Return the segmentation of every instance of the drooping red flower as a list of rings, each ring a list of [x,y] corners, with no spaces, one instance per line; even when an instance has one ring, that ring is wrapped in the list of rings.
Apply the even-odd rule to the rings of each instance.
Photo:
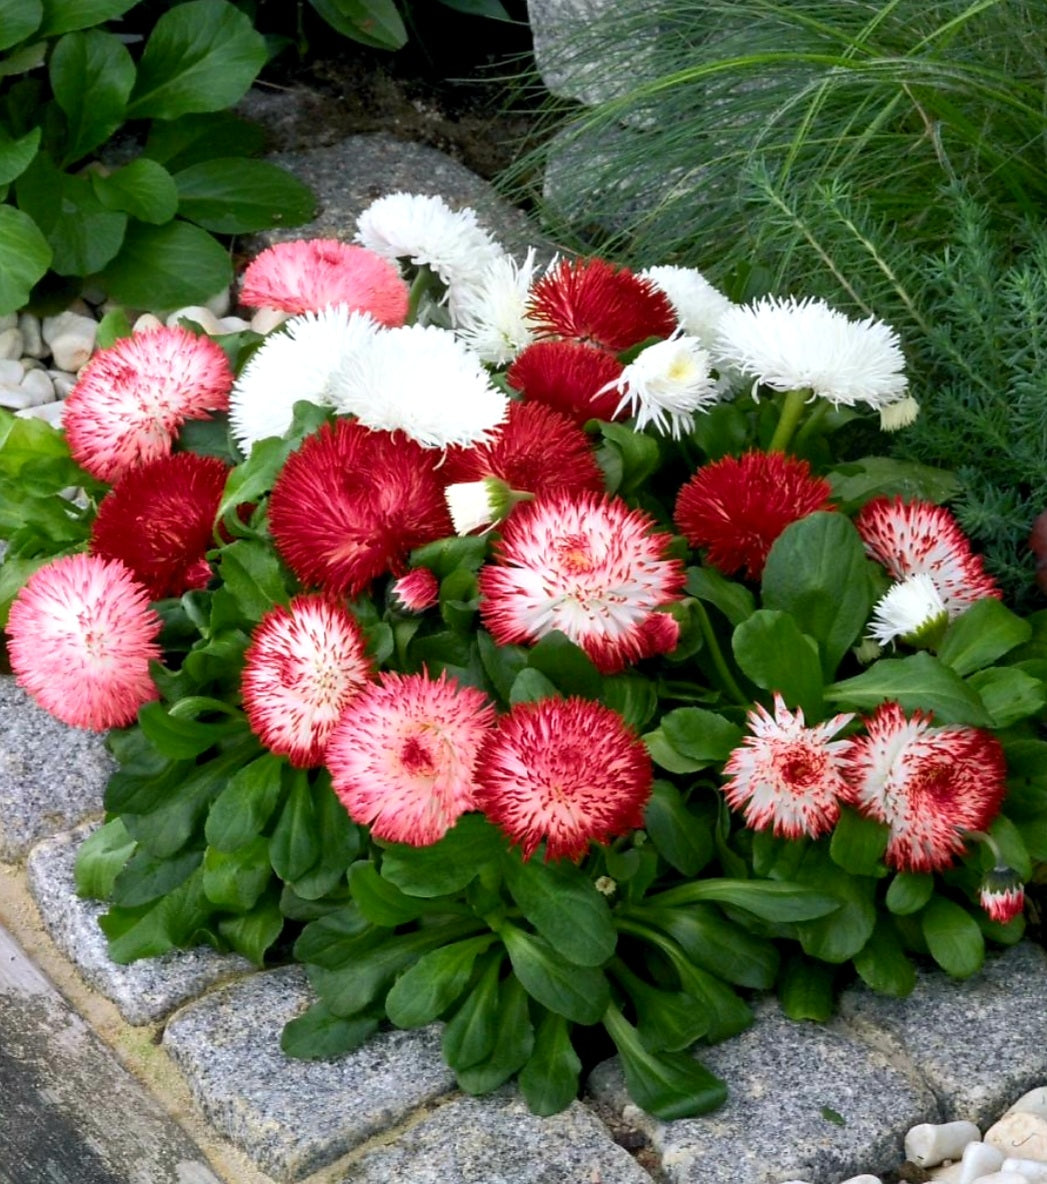
[[[519,506],[506,523],[502,537],[495,547],[496,564],[487,564],[479,574],[482,619],[498,645],[530,644],[557,629],[582,648],[602,673],[613,673],[662,649],[668,638],[663,623],[649,624],[657,610],[680,599],[685,578],[681,562],[667,556],[672,537],[657,530],[654,518],[616,498],[561,492]]]
[[[643,824],[643,812],[653,784],[653,768],[647,750],[614,710],[592,701],[573,697],[565,699],[553,698],[518,704],[500,718],[480,754],[476,803],[529,859],[544,840],[546,860],[583,858],[591,842],[605,843]]]
[[[949,509],[924,501],[905,503],[902,498],[877,497],[866,504],[855,518],[855,523],[869,556],[886,568],[893,578],[900,581],[914,575],[926,575],[931,578],[951,619],[979,600],[987,597],[1002,598],[1002,592],[984,569],[982,558],[974,554],[966,538]]]
[[[72,456],[84,469],[101,480],[114,483],[126,470],[169,453],[174,439],[185,420],[210,418],[212,412],[226,410],[234,376],[224,351],[206,335],[198,336],[185,329],[160,327],[120,339],[108,348],[98,351],[88,362],[64,405],[63,424]]]
[[[759,579],[772,544],[788,525],[814,512],[834,509],[828,500],[831,489],[828,482],[812,475],[807,461],[775,452],[749,451],[739,458],[725,457],[700,468],[679,491],[673,519],[691,546],[706,549],[706,561],[728,576],[745,567],[747,578]]]
[[[404,569],[408,553],[414,548],[454,533],[438,471],[439,455],[403,435],[369,430],[353,420],[339,419],[305,440],[300,448],[289,457],[274,486],[269,503],[269,526],[278,551],[304,585],[323,588],[333,594],[356,596],[376,577],[386,573],[398,574]]]
[[[916,711],[908,720],[898,702],[884,702],[865,723],[866,735],[855,737],[844,759],[845,799],[866,815],[887,824],[891,830],[884,860],[900,871],[927,872],[945,868],[964,850],[964,832],[985,830],[1000,809],[1005,793],[1006,764],[1000,742],[988,731],[962,725],[932,726],[932,714]]]
[[[370,826],[375,837],[416,846],[427,846],[438,841],[463,813],[475,807],[475,768],[480,747],[494,720],[494,709],[479,689],[458,684],[453,678],[386,672],[347,708],[330,738],[326,759],[335,792],[354,821]]]
[[[76,554],[55,559],[32,574],[12,603],[7,626],[9,658],[18,683],[49,713],[73,727],[102,731],[132,723],[140,706],[159,697],[149,669],[149,662],[160,657],[158,638],[162,622],[150,606],[147,593],[124,564],[97,556]]]
[[[343,711],[368,683],[373,667],[366,653],[366,640],[357,621],[344,607],[322,595],[295,596],[288,607],[277,606],[263,617],[253,634],[247,650],[241,684],[244,709],[252,729],[273,753],[287,756],[293,766],[305,768],[322,763],[328,740]]]
[[[748,715],[749,733],[730,755],[722,770],[729,779],[724,786],[725,800],[732,809],[743,810],[746,824],[754,830],[772,829],[774,835],[793,839],[805,836],[816,838],[831,831],[840,817],[840,798],[845,794],[841,760],[850,742],[832,738],[853,719],[853,714],[839,714],[822,723],[806,727],[802,709],[790,712],[781,696],[775,692],[773,716],[759,703]]]
[[[572,339],[580,342],[593,343],[615,354],[652,337],[668,338],[676,327],[676,316],[672,305],[665,293],[650,281],[598,258],[561,261],[533,284],[528,311],[535,323],[537,334]]]
[[[543,495],[561,489],[602,493],[605,488],[604,476],[595,459],[589,437],[569,418],[540,402],[510,402],[506,421],[497,427],[490,442],[469,447],[448,449],[442,472],[446,484],[477,481],[492,476],[501,479],[514,491]]]
[[[526,347],[517,357],[505,375],[507,383],[529,400],[543,403],[560,412],[580,426],[590,419],[610,421],[627,416],[627,407],[618,412],[620,397],[616,391],[604,389],[616,381],[624,368],[614,355],[597,347],[574,341],[538,341]]]
[[[351,311],[367,312],[380,324],[391,327],[404,325],[408,311],[409,289],[394,263],[363,247],[329,239],[310,239],[274,244],[255,257],[244,272],[240,295],[241,302],[251,308],[270,307],[296,314],[319,311],[331,305],[344,305]]]
[[[125,473],[101,502],[91,533],[90,550],[107,559],[120,559],[146,588],[152,600],[179,595],[189,589],[205,587],[213,574],[204,554],[214,545],[213,525],[230,467],[222,459],[185,452],[161,457]]]
[[[979,892],[979,903],[991,919],[1000,924],[1006,924],[1022,913],[1025,901],[1024,886],[1014,869],[1006,866],[996,866],[986,875]]]

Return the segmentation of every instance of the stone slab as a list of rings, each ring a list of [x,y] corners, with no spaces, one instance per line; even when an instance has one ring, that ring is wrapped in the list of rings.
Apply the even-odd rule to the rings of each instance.
[[[773,998],[759,1001],[751,1029],[719,1045],[701,1050],[702,1063],[726,1081],[730,1092],[726,1105],[712,1114],[665,1123],[650,1117],[630,1103],[617,1059],[598,1066],[589,1079],[589,1090],[596,1101],[639,1128],[652,1141],[669,1184],[773,1184],[790,1179],[830,1184],[864,1172],[888,1170],[901,1162],[903,1133],[915,1123],[939,1121],[939,1110],[932,1092],[915,1077],[910,1066],[894,1064],[888,1056],[860,1040],[840,1022],[820,1024],[788,1021]]]
[[[943,1120],[971,1120],[985,1130],[1017,1097],[1047,1080],[1047,1011],[1043,1005],[1047,983],[1047,950],[1025,941],[998,954],[990,954],[982,971],[966,980],[952,979],[939,971],[921,970],[913,993],[900,1000],[856,988],[843,993],[840,1013],[863,1036],[914,1061],[941,1104]]]
[[[319,1061],[294,1060],[280,1050],[281,1028],[314,1001],[303,970],[296,966],[255,975],[218,989],[178,1012],[167,1025],[162,1042],[186,1078],[193,1096],[219,1133],[244,1150],[259,1167],[279,1181],[294,1181],[335,1161],[368,1138],[404,1121],[412,1112],[453,1089],[454,1076],[442,1061],[439,1027],[380,1033],[360,1048],[337,1058]]]
[[[92,821],[36,845],[27,859],[27,882],[51,938],[90,986],[112,1001],[129,1024],[140,1025],[159,1020],[220,981],[252,971],[251,962],[237,955],[222,955],[207,947],[176,951],[123,966],[109,960],[106,938],[97,921],[107,906],[101,902],[82,899],[75,892],[74,865],[79,845],[98,825]]]
[[[201,1153],[71,1009],[5,931],[0,928],[0,1184],[176,1184],[220,1184]]]
[[[16,863],[36,841],[73,826],[91,816],[101,813],[104,789],[116,765],[104,744],[104,735],[70,728],[37,706],[15,682],[13,676],[0,676],[0,789],[0,862]]]
[[[651,1178],[626,1151],[611,1140],[605,1127],[585,1106],[576,1102],[559,1114],[545,1118],[534,1116],[516,1090],[506,1089],[485,1097],[457,1097],[386,1146],[365,1154],[337,1179],[338,1184],[507,1184],[651,1184]]]

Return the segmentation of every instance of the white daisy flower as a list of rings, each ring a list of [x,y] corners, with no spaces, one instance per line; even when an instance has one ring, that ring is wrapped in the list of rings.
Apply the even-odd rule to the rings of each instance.
[[[663,434],[670,434],[675,438],[693,429],[693,413],[716,402],[719,396],[716,380],[710,375],[710,357],[695,337],[676,336],[643,349],[617,379],[603,387],[597,394],[613,389],[622,395],[616,414],[627,406],[636,419],[635,430],[642,431],[650,422]]]
[[[470,208],[454,211],[438,196],[397,192],[377,199],[358,217],[356,241],[379,255],[391,260],[407,258],[415,265],[426,266],[436,273],[446,286],[478,283],[488,264],[501,255],[503,250],[490,234],[478,225],[475,211]]]
[[[479,358],[449,331],[433,326],[409,325],[377,331],[362,349],[354,352],[340,373],[332,378],[331,401],[340,414],[353,414],[368,428],[391,431],[401,430],[426,447],[466,446],[486,440],[491,430],[507,416],[508,396],[494,388]]]
[[[292,425],[294,403],[305,400],[321,406],[331,406],[334,379],[347,365],[347,359],[364,346],[378,330],[370,315],[340,305],[300,315],[287,321],[281,330],[270,334],[249,361],[232,388],[229,414],[231,431],[245,453],[249,453],[254,443],[267,437],[283,435]]]
[[[948,622],[948,613],[940,593],[933,579],[927,574],[919,573],[895,583],[874,607],[869,632],[869,637],[884,646],[899,637],[914,645],[933,644]]]
[[[783,391],[806,390],[837,405],[853,406],[861,401],[876,409],[903,399],[907,388],[903,356],[895,330],[873,317],[854,322],[819,299],[764,297],[749,305],[729,308],[721,319],[713,355],[715,364],[732,366],[772,389]]]
[[[698,269],[667,265],[648,268],[639,273],[642,278],[649,279],[668,297],[677,316],[679,324],[685,333],[698,339],[704,348],[711,349],[715,343],[720,320],[733,305],[729,299],[705,278]]]
[[[449,295],[451,321],[458,336],[486,363],[500,367],[512,362],[522,349],[534,340],[534,323],[527,313],[528,297],[536,270],[535,248],[530,248],[523,263],[519,266],[511,255],[505,254],[489,262],[477,284],[452,285]]]

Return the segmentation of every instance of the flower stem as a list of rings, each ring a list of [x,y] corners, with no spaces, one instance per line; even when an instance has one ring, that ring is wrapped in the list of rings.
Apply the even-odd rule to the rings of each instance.
[[[437,286],[439,280],[435,273],[427,266],[421,265],[410,287],[407,323],[412,324],[416,322],[420,305],[425,295]]]
[[[703,639],[716,672],[725,690],[737,704],[748,707],[751,703],[750,697],[744,694],[730,670],[704,607],[700,601],[694,600],[693,605],[697,613]]]
[[[779,420],[769,446],[769,451],[785,452],[802,416],[804,407],[809,394],[806,389],[789,390],[785,396]]]

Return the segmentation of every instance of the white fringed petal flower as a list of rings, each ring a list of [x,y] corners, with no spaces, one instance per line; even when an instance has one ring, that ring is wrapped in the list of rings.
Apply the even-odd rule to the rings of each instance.
[[[948,622],[948,612],[933,579],[925,573],[918,573],[894,584],[875,605],[868,635],[883,646],[899,637],[916,642],[923,636],[929,635]]]
[[[456,284],[451,287],[449,303],[452,323],[458,336],[486,363],[497,366],[507,365],[535,339],[534,323],[527,311],[528,297],[536,270],[535,249],[531,248],[520,266],[509,254],[490,260],[476,284]]]
[[[685,333],[698,339],[704,348],[711,349],[715,343],[721,319],[734,304],[704,277],[698,269],[667,265],[648,268],[639,273],[642,278],[647,278],[666,294],[674,309],[680,326]]]
[[[651,423],[664,435],[668,434],[675,438],[693,429],[693,413],[718,401],[719,393],[715,379],[711,376],[709,355],[695,337],[679,336],[652,345],[641,351],[616,380],[600,390],[597,395],[613,388],[622,396],[616,414],[626,407],[635,418],[635,427],[639,432]]]

